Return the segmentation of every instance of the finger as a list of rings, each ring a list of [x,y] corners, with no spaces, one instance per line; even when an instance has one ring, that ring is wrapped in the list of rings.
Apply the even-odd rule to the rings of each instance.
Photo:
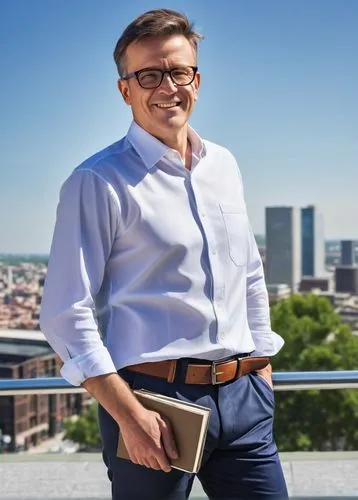
[[[142,459],[141,461],[141,465],[145,466],[147,468],[152,468],[151,464],[149,459]]]
[[[171,470],[171,466],[169,462],[163,446],[160,446],[162,447],[156,449],[156,452],[153,458],[157,461],[159,468],[165,472],[170,472]]]
[[[138,465],[143,466],[149,469],[153,469],[158,466],[156,462],[148,459],[146,458],[140,458],[135,461],[136,462],[132,461],[132,462]]]
[[[131,459],[132,462],[138,465],[141,465],[151,469],[157,470],[161,470],[161,468],[155,456],[151,457],[152,458],[147,457],[143,457],[135,456],[133,460]]]
[[[161,470],[168,473],[169,471],[170,473],[172,469],[168,460],[163,450],[161,453],[157,455],[157,461],[159,466],[159,470]]]
[[[178,452],[176,444],[174,438],[172,428],[170,421],[166,417],[162,417],[161,422],[161,435],[164,448],[166,454],[169,458],[174,459],[178,458]]]
[[[161,468],[156,458],[154,457],[150,458],[152,459],[147,460],[148,466],[152,469],[157,470],[161,470]]]
[[[131,462],[135,464],[139,464],[139,460],[138,459],[135,455],[131,454],[129,454],[129,458]]]
[[[141,465],[151,469],[160,470],[160,467],[154,455],[150,457],[148,455],[147,457],[143,457],[141,460]]]

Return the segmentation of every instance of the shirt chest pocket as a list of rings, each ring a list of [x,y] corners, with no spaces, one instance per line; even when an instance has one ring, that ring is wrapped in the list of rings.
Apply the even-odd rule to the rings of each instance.
[[[246,211],[244,206],[239,203],[228,203],[224,202],[219,204],[220,206],[221,215],[223,219],[227,241],[228,249],[230,258],[236,266],[241,266],[246,265],[247,261],[248,243],[248,224]]]

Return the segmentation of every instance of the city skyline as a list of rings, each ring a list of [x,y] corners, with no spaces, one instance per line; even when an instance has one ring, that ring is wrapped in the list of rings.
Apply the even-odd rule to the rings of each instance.
[[[198,0],[194,3],[175,0],[167,0],[166,7],[185,12],[205,37],[199,49],[199,65],[202,81],[197,108],[190,122],[203,137],[229,148],[239,163],[243,178],[248,212],[255,234],[264,234],[266,206],[298,206],[317,205],[325,217],[325,240],[358,239],[356,216],[358,205],[355,187],[358,183],[358,69],[355,55],[358,50],[358,3],[353,0],[291,3],[283,0],[247,2],[224,1],[219,4]],[[50,246],[60,186],[72,170],[87,157],[123,136],[129,127],[131,116],[116,90],[116,75],[112,52],[121,31],[132,19],[143,11],[158,7],[155,2],[140,0],[130,5],[108,0],[104,6],[93,0],[49,3],[43,0],[2,0],[0,8],[2,72],[0,99],[1,114],[0,145],[3,153],[0,171],[0,253],[48,254]]]

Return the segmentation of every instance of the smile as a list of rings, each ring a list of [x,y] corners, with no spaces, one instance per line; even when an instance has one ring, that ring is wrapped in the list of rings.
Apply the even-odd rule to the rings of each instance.
[[[176,107],[180,105],[182,103],[178,102],[173,102],[169,103],[158,103],[154,105],[160,108],[166,109]]]

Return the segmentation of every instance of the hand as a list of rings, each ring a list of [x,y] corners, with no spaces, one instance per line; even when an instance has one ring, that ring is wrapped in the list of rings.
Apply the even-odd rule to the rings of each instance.
[[[170,423],[168,419],[156,412],[144,409],[135,415],[132,419],[122,423],[120,427],[124,443],[128,452],[131,461],[136,464],[143,465],[149,468],[170,472],[171,470],[169,459],[179,458],[175,443]]]
[[[259,376],[263,377],[268,384],[271,388],[273,390],[274,390],[272,378],[272,369],[271,364],[268,364],[265,368],[258,370],[256,370],[256,372]]]

